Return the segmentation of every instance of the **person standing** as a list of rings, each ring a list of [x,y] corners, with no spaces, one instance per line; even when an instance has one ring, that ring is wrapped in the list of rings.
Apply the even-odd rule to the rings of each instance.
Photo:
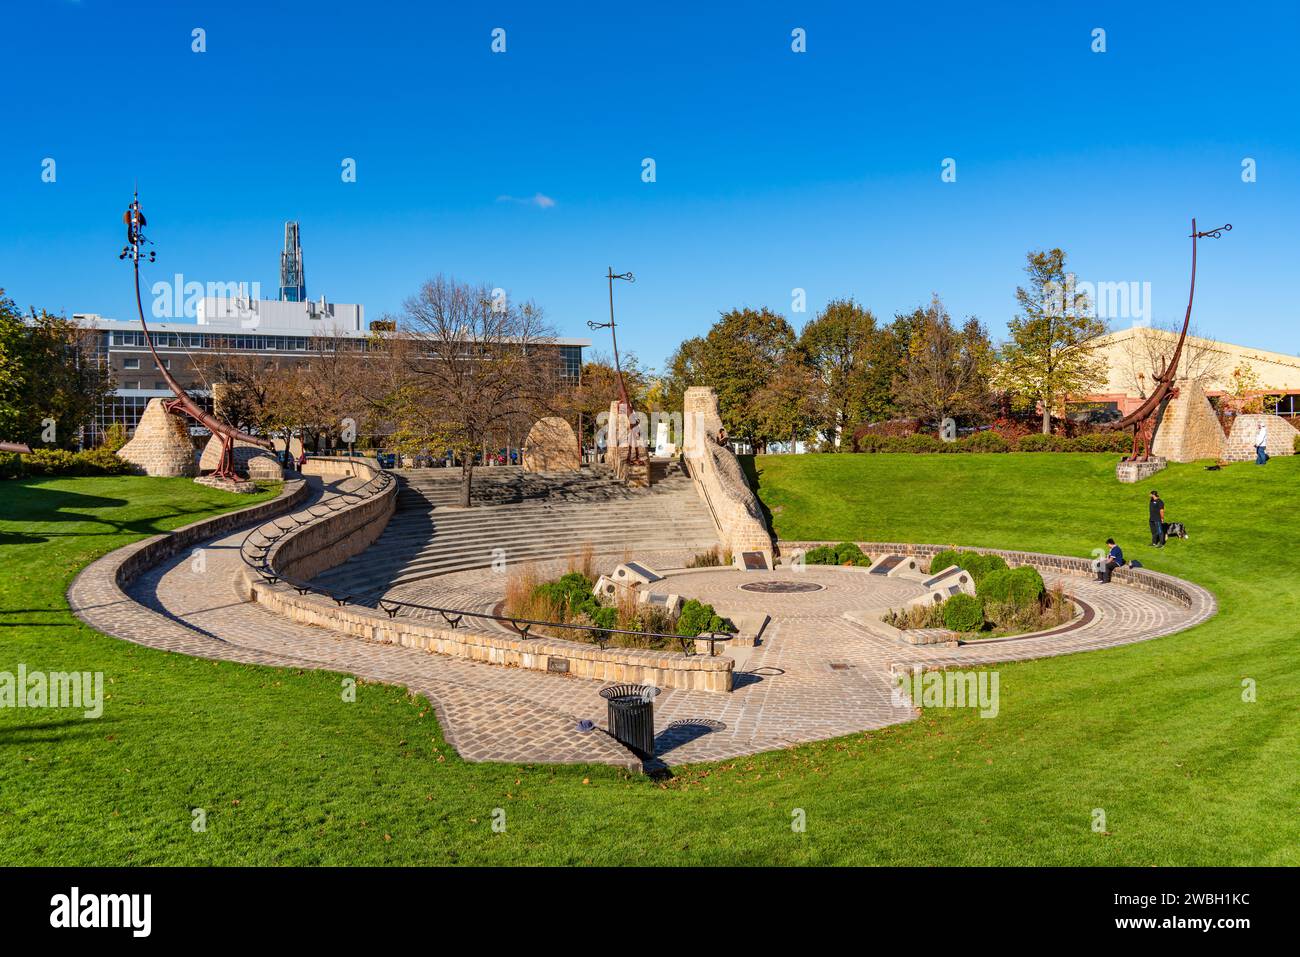
[[[1155,489],[1150,492],[1149,507],[1149,523],[1152,536],[1152,546],[1159,548],[1165,547],[1165,504]]]
[[[1256,461],[1257,466],[1266,464],[1269,457],[1267,451],[1267,426],[1265,421],[1261,420],[1254,442],[1254,444],[1257,456]]]

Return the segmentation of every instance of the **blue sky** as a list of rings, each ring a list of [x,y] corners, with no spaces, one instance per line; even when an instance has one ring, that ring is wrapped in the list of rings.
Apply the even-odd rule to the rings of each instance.
[[[941,294],[954,316],[977,315],[1002,336],[1028,249],[1062,245],[1081,280],[1151,283],[1154,319],[1180,321],[1186,297],[1188,221],[1235,224],[1231,236],[1203,246],[1195,320],[1203,335],[1290,353],[1300,350],[1300,307],[1292,287],[1300,252],[1300,135],[1293,47],[1300,23],[1297,3],[1049,3],[1002,14],[994,4],[682,4],[220,3],[9,0],[0,14],[4,148],[0,153],[0,284],[22,305],[132,317],[128,269],[118,261],[122,212],[137,177],[161,259],[149,278],[258,282],[273,296],[285,219],[301,221],[309,295],[362,304],[377,319],[437,272],[500,286],[542,305],[561,334],[607,339],[584,322],[606,318],[605,266],[636,272],[637,283],[617,289],[622,342],[655,368],[682,338],[703,332],[721,309],[768,305],[801,326],[828,298],[851,295],[885,317]],[[793,288],[807,290],[808,313],[791,313]],[[807,53],[790,51],[793,28],[807,30]],[[491,53],[491,30],[506,29],[506,53]],[[342,158],[356,159],[357,182],[341,182]],[[655,158],[657,182],[641,182],[642,158]],[[1242,183],[1241,161],[1256,160],[1258,182]],[[193,28],[206,30],[207,52],[191,52]],[[957,161],[957,182],[941,182],[943,159]],[[1095,27],[1106,29],[1106,53],[1090,51]],[[57,161],[55,183],[40,179],[45,157]],[[543,195],[554,204],[510,201]]]

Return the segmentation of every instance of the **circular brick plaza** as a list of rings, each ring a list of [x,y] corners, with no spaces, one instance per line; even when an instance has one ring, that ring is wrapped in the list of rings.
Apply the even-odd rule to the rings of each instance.
[[[1049,587],[1059,584],[1094,612],[1063,634],[972,642],[956,647],[916,646],[874,633],[847,615],[897,606],[925,593],[919,582],[868,574],[865,569],[816,566],[760,572],[718,568],[665,570],[683,563],[681,554],[655,552],[634,557],[666,574],[654,588],[713,603],[722,615],[769,615],[756,646],[726,650],[735,660],[734,689],[729,694],[665,688],[655,701],[657,755],[669,764],[729,758],[909,721],[918,713],[894,694],[892,675],[903,669],[972,667],[1115,647],[1175,633],[1208,618],[1216,610],[1211,594],[1194,585],[1154,574],[1147,588],[1119,581],[1099,585],[1077,571],[1078,560],[1039,555],[1036,561]],[[404,686],[431,699],[451,744],[468,760],[605,763],[639,767],[640,763],[602,731],[578,731],[581,719],[605,726],[604,682],[482,663],[376,642],[283,617],[239,594],[240,546],[248,530],[226,517],[219,530],[197,542],[207,557],[199,570],[188,546],[153,563],[147,561],[149,541],[126,547],[92,564],[75,581],[68,595],[74,612],[101,632],[150,646],[202,657],[292,667],[320,668]],[[489,610],[501,602],[507,571],[485,567],[429,577],[391,590],[389,597],[447,607]],[[361,481],[312,479],[296,508],[327,502]],[[597,556],[597,568],[607,572],[627,555]],[[1002,695],[1015,694],[1015,680],[1002,676]],[[557,557],[540,571],[563,571],[565,561]],[[152,565],[124,576],[137,563]]]

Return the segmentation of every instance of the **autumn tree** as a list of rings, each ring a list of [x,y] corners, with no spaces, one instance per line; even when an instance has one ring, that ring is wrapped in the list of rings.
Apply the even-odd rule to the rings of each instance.
[[[987,332],[973,316],[957,329],[940,299],[935,295],[928,306],[917,309],[903,320],[909,334],[907,352],[894,379],[894,393],[901,410],[937,426],[946,418],[977,418],[987,414],[993,404],[990,383],[992,348]]]
[[[0,288],[0,438],[33,446],[48,445],[71,448],[79,444],[83,430],[114,386],[108,364],[98,355],[96,339],[98,330],[36,308],[25,318]]]
[[[859,423],[886,417],[893,409],[891,385],[898,358],[891,347],[889,332],[879,327],[872,312],[851,299],[833,300],[814,318],[807,323],[800,334],[799,344],[817,378],[815,387],[821,407],[818,428],[837,447],[841,435]]]
[[[759,413],[754,404],[755,396],[767,386],[796,340],[795,332],[785,318],[765,308],[760,309],[742,308],[723,313],[704,338],[698,359],[699,384],[711,386],[717,391],[721,418],[731,435],[749,440],[757,451],[775,436],[766,427],[767,417]]]
[[[1098,339],[1107,332],[1105,323],[1094,315],[1086,295],[1076,290],[1073,275],[1066,271],[1066,255],[1059,247],[1050,250],[1030,252],[1027,256],[1028,287],[1017,287],[1016,298],[1022,310],[1009,323],[1010,340],[1001,349],[998,382],[1009,391],[1037,399],[1042,405],[1042,432],[1051,433],[1051,410],[1069,394],[1092,392],[1106,380],[1105,359],[1097,353]]]
[[[552,411],[559,388],[559,370],[550,345],[555,338],[540,309],[532,303],[516,304],[487,286],[471,286],[438,275],[407,300],[394,320],[397,333],[385,338],[385,355],[394,370],[389,405],[396,424],[395,445],[405,451],[450,450],[459,456],[462,469],[460,505],[470,505],[475,452],[494,440]]]

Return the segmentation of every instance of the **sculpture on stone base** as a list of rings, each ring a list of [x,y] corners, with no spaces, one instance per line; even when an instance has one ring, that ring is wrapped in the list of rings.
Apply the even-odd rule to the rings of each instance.
[[[175,397],[162,403],[167,413],[182,412],[209,430],[221,443],[221,453],[212,477],[220,481],[238,483],[243,481],[234,468],[233,447],[236,440],[274,453],[274,447],[268,440],[248,434],[236,429],[203,410],[179,385],[157,353],[144,317],[140,283],[140,263],[145,243],[152,244],[141,232],[146,223],[138,198],[138,191],[123,217],[127,230],[127,244],[119,255],[120,260],[130,259],[133,265],[137,310],[146,344],[162,377]],[[156,252],[148,251],[147,262],[156,262]]]

